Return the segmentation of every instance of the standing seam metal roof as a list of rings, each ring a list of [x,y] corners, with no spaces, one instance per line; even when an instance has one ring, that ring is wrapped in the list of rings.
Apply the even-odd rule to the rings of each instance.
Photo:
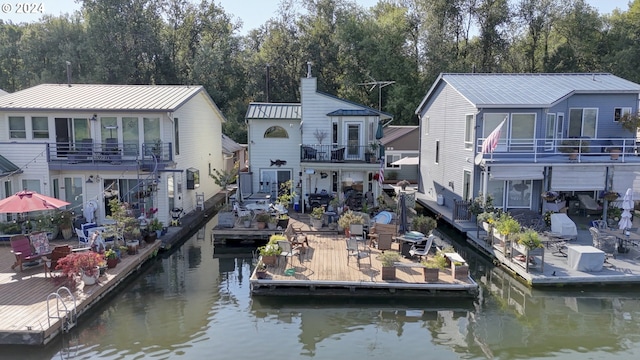
[[[10,111],[15,110],[75,110],[98,111],[174,111],[198,93],[205,90],[202,86],[168,85],[115,85],[93,84],[42,84],[40,85],[9,94],[0,97],[0,110]],[[212,106],[216,106],[211,99]]]
[[[258,103],[254,102],[249,104],[245,118],[248,119],[266,119],[301,120],[301,105],[294,103]]]
[[[447,83],[478,108],[487,107],[547,107],[573,93],[591,93],[595,94],[610,93],[640,93],[640,85],[608,73],[557,73],[489,74],[474,73],[458,74],[443,73],[431,88],[418,108],[418,112],[422,108],[441,80]]]

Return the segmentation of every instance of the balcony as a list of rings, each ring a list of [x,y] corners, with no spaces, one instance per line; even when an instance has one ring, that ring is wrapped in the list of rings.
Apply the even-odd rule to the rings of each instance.
[[[153,171],[156,165],[161,169],[173,161],[172,144],[167,142],[142,143],[139,147],[138,143],[119,143],[111,141],[103,143],[93,143],[92,139],[83,139],[82,141],[73,143],[46,143],[46,157],[50,170],[130,170]]]
[[[325,163],[359,163],[363,164],[368,163],[373,163],[377,164],[378,159],[377,154],[372,153],[369,146],[330,145],[310,145],[304,144],[300,146],[300,158],[301,162]]]
[[[582,137],[580,138],[550,139],[545,138],[525,139],[510,138],[506,139],[501,139],[493,153],[482,153],[482,145],[484,139],[477,139],[476,150],[481,155],[484,162],[501,163],[622,163],[628,162],[640,163],[640,155],[636,138],[592,138]]]

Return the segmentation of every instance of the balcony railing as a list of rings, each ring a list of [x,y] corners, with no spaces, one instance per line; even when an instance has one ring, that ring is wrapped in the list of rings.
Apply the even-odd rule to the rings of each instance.
[[[72,143],[47,143],[47,162],[54,162],[80,163],[93,162],[110,162],[110,163],[126,161],[153,160],[154,155],[159,162],[165,162],[172,161],[172,143],[144,143],[140,146],[136,143],[119,143],[115,142],[93,143],[90,138],[83,141]]]
[[[607,162],[614,161],[619,162],[636,161],[640,162],[638,155],[638,146],[635,138],[590,138],[583,137],[579,138],[551,139],[544,138],[524,139],[512,138],[500,140],[496,148],[491,152],[482,154],[482,159],[498,162],[502,161],[535,162],[545,161],[558,162],[568,161],[573,162]],[[478,153],[482,153],[482,146],[484,139],[480,138],[475,145]]]
[[[373,153],[369,146],[352,145],[312,145],[304,144],[300,146],[300,158],[302,162],[328,162],[339,163],[343,162],[358,163],[375,163],[377,158],[377,153]]]

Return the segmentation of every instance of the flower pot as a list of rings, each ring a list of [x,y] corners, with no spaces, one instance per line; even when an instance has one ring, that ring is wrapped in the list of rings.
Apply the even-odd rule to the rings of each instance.
[[[73,235],[73,229],[71,228],[61,228],[61,230],[64,240],[69,240]]]
[[[116,257],[117,258],[112,258],[106,259],[107,267],[108,268],[110,269],[115,268],[118,262],[118,258]]]
[[[618,160],[621,152],[621,150],[617,149],[614,149],[610,150],[610,159],[613,160]]]
[[[156,237],[159,238],[162,236],[162,230],[156,230]]]
[[[137,254],[139,245],[139,240],[130,240],[126,242],[127,249],[127,253],[130,255],[132,255]]]
[[[268,266],[272,266],[276,264],[277,260],[277,256],[275,255],[262,255],[262,263]]]
[[[155,231],[151,231],[145,238],[145,242],[150,244],[155,242],[157,238],[157,235]]]
[[[396,269],[394,266],[386,267],[383,266],[381,272],[382,281],[383,280],[395,280],[396,278]]]
[[[569,160],[577,160],[578,156],[578,152],[579,151],[575,150],[569,153]]]
[[[424,273],[424,281],[427,282],[435,282],[439,281],[439,269],[437,268],[425,268],[423,269]]]
[[[267,223],[267,227],[269,230],[273,230],[276,229],[277,225],[277,223],[272,222],[268,222],[270,223]]]
[[[286,229],[288,225],[289,221],[288,217],[287,219],[278,219],[277,226],[278,227],[282,229]]]
[[[318,229],[322,228],[323,224],[323,223],[322,219],[311,218],[311,224],[314,228]]]
[[[266,270],[259,270],[257,271],[256,272],[256,277],[259,279],[266,279],[268,274]]]
[[[243,226],[246,228],[250,228],[251,226],[251,220],[246,220],[244,221],[243,222]]]
[[[265,229],[266,225],[266,223],[264,222],[257,222],[256,225],[257,223],[257,228],[260,230]]]
[[[97,271],[94,273],[96,274],[91,276],[87,275],[83,272],[81,277],[83,282],[85,286],[91,286],[95,284],[96,284],[99,275],[99,271]]]

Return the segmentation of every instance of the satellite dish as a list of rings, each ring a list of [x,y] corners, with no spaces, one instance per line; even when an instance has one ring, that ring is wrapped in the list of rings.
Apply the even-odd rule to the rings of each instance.
[[[479,152],[475,157],[474,161],[475,165],[480,165],[482,163],[483,157],[483,153]]]

